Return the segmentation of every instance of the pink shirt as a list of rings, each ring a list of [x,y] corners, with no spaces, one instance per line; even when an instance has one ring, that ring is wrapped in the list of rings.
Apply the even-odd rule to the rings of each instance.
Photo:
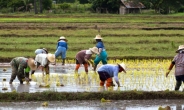
[[[84,60],[87,59],[89,60],[92,56],[92,52],[89,50],[83,50],[79,51],[76,55],[76,58],[80,64],[82,64],[86,61]]]

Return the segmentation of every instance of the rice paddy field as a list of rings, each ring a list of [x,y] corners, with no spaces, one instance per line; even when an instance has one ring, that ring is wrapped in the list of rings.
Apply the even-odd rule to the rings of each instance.
[[[53,69],[49,77],[44,78],[39,74],[35,74],[35,76],[30,76],[33,80],[29,86],[31,88],[29,91],[25,91],[21,94],[17,94],[18,89],[12,90],[9,87],[7,91],[1,90],[2,94],[0,94],[1,99],[6,99],[6,101],[17,100],[24,100],[30,101],[34,100],[38,101],[43,100],[98,100],[103,97],[108,99],[121,100],[138,99],[136,100],[149,99],[182,99],[184,96],[182,93],[184,87],[183,84],[178,92],[174,92],[175,83],[174,68],[166,79],[165,74],[169,66],[171,61],[176,54],[175,52],[178,48],[179,45],[183,45],[184,33],[184,15],[128,15],[94,14],[73,14],[51,15],[24,15],[22,14],[18,15],[11,14],[7,15],[0,15],[0,56],[1,70],[0,81],[4,78],[8,79],[11,72],[9,68],[7,73],[3,71],[3,64],[10,62],[12,58],[20,56],[29,57],[35,57],[34,51],[38,48],[47,48],[50,53],[55,53],[57,42],[60,36],[65,36],[68,40],[68,47],[66,65],[64,70],[58,65],[59,71]],[[74,74],[75,62],[75,56],[78,51],[92,47],[96,45],[94,38],[98,33],[102,36],[108,55],[108,64],[115,64],[123,62],[127,65],[127,73],[120,73],[119,76],[121,87],[116,86],[105,90],[107,92],[101,92],[98,75],[94,73],[89,66],[90,73],[87,76],[81,66],[79,76]],[[40,88],[40,84],[46,84],[48,88]],[[64,87],[56,86],[63,83]],[[17,87],[17,82],[15,81],[13,85]],[[41,95],[39,90],[43,90],[43,94]],[[60,58],[57,59],[58,64],[60,63]],[[79,91],[76,87],[81,87]],[[25,92],[29,92],[29,94],[23,94]],[[11,95],[8,99],[5,97]]]
[[[37,48],[41,48],[43,47],[48,49],[50,53],[55,53],[57,41],[60,36],[65,36],[68,40],[68,44],[69,48],[67,52],[67,59],[74,59],[77,52],[83,49],[87,49],[95,46],[95,40],[93,39],[98,33],[103,37],[103,41],[107,50],[109,59],[155,59],[169,59],[173,57],[178,46],[183,44],[184,30],[184,16],[182,15],[174,16],[176,15],[151,15],[153,16],[145,15],[126,15],[96,14],[73,14],[51,15],[14,15],[0,15],[0,53],[0,61],[5,62],[10,61],[13,57],[22,56],[27,56],[34,57],[34,52]]]

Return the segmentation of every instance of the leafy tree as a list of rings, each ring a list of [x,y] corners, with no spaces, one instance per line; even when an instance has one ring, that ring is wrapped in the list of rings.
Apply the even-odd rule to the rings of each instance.
[[[90,0],[91,4],[92,2],[92,7],[95,11],[97,7],[98,8],[105,8],[109,11],[107,12],[113,13],[118,11],[119,9],[120,4],[120,0]]]
[[[56,0],[56,3],[66,3],[64,2],[69,3],[74,3],[76,1],[74,0]]]
[[[63,4],[59,5],[61,9],[65,10],[70,8],[70,5],[67,3],[61,3]]]
[[[52,8],[52,0],[42,0],[43,8],[44,9],[48,10]]]
[[[86,4],[90,2],[87,0],[78,0],[80,4]]]

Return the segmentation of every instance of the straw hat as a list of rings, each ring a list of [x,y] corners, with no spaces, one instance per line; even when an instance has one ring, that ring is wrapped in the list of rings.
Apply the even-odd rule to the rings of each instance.
[[[97,36],[93,39],[102,39],[101,35],[97,34],[99,35],[95,35]]]
[[[177,53],[181,50],[183,50],[184,49],[184,45],[181,45],[177,48],[179,49],[175,52]]]
[[[126,73],[126,67],[124,63],[120,63],[122,64],[117,64],[123,68],[125,73]]]
[[[94,48],[90,48],[88,49],[97,54],[99,54],[98,49],[97,47],[92,47]]]
[[[56,62],[55,61],[55,55],[50,53],[47,54],[47,59],[52,63]]]
[[[67,41],[67,39],[63,36],[62,36],[57,40],[60,41],[58,40],[63,40]]]
[[[29,58],[28,61],[28,66],[29,66],[31,70],[36,70],[37,66],[37,62],[32,58]]]

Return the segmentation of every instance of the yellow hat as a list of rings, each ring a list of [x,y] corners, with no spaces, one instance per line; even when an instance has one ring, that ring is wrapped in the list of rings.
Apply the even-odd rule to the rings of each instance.
[[[98,49],[97,47],[92,47],[94,48],[90,48],[88,49],[97,54],[99,54]]]
[[[37,68],[37,63],[33,58],[29,58],[28,61],[28,66],[29,66],[31,70],[36,70]]]
[[[97,34],[99,35],[95,35],[97,36],[93,39],[102,39],[101,35]]]
[[[55,55],[50,53],[47,54],[47,60],[48,58],[49,62],[54,63],[55,61]]]

